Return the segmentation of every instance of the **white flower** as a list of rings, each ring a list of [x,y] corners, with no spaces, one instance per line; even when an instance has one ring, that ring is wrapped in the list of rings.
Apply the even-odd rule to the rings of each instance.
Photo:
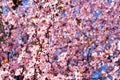
[[[15,75],[20,75],[22,71],[22,69],[17,69],[15,73]]]
[[[118,50],[120,50],[120,39],[118,42]]]

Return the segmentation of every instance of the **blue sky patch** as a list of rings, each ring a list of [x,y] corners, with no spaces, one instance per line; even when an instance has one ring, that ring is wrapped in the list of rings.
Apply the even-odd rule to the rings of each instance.
[[[14,48],[13,51],[12,49],[9,53],[9,57],[13,57],[13,56],[15,52]]]
[[[115,0],[109,0],[109,3],[111,3]]]
[[[61,50],[59,49],[57,49],[56,54],[58,57],[61,53]]]
[[[72,0],[72,2],[77,2],[77,0]]]
[[[80,12],[80,8],[79,7],[75,7],[74,10],[74,11],[75,14],[79,14]]]
[[[94,73],[92,77],[93,78],[99,78],[99,74],[98,73]]]
[[[96,19],[97,18],[100,16],[101,12],[102,11],[98,10],[94,12],[93,15]]]
[[[108,75],[108,78],[111,80],[113,80],[113,76],[112,75]]]
[[[70,80],[76,80],[76,78],[74,77]]]
[[[102,73],[95,70],[93,73],[92,78],[97,79],[102,76]]]
[[[30,0],[22,0],[24,4],[24,5],[28,5],[29,1]]]
[[[118,76],[120,76],[120,69],[118,72]]]
[[[64,17],[66,17],[68,15],[64,12],[62,12],[61,16]]]
[[[100,26],[100,29],[104,28],[103,24],[100,24],[99,28]]]
[[[7,2],[9,0],[4,0],[2,1]]]
[[[8,13],[7,8],[6,6],[2,6],[3,14],[7,14]]]
[[[78,38],[80,37],[80,32],[76,32],[75,37]]]
[[[88,54],[89,53],[89,49],[86,49],[85,53]]]
[[[105,77],[101,80],[107,80],[107,78]]]
[[[102,71],[105,71],[105,73],[107,69],[107,65],[102,65],[101,67]]]

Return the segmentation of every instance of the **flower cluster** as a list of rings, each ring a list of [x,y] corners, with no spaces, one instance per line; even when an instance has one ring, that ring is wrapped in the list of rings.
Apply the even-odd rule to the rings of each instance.
[[[0,3],[0,80],[120,80],[120,0],[2,0]]]

